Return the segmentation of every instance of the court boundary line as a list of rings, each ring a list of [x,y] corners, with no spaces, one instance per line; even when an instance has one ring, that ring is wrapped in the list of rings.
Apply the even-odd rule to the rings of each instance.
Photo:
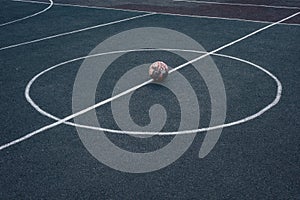
[[[55,6],[77,7],[81,8],[96,9],[113,10],[118,11],[135,12],[150,13],[154,13],[162,15],[171,16],[187,17],[205,19],[212,19],[223,20],[234,21],[249,22],[254,23],[271,24],[275,22],[265,21],[251,20],[245,19],[235,18],[217,17],[201,15],[197,15],[179,14],[171,13],[155,12],[145,11],[130,9],[112,8],[110,7],[92,6],[88,6],[75,4],[59,3],[54,3]],[[12,0],[12,1],[29,3],[46,4],[48,3],[46,2],[35,1],[27,0]],[[300,24],[290,23],[280,23],[280,25],[291,26],[300,26]]]
[[[43,13],[50,9],[53,5],[54,4],[53,0],[48,0],[50,1],[46,4],[49,4],[49,6],[45,8],[44,9],[30,15],[14,20],[0,24],[0,28],[1,27],[11,24],[22,21],[26,19],[28,19],[34,17]]]
[[[46,130],[53,128],[66,122],[89,111],[112,101],[116,99],[140,88],[154,81],[151,79],[147,81],[118,94],[114,96],[82,110],[53,123],[42,127],[19,138],[10,142],[0,146],[0,151],[14,145],[26,140]],[[287,20],[300,14],[300,12],[298,12],[285,18],[266,26],[261,28],[242,37],[238,39],[224,45],[216,49],[196,58],[175,68],[169,73],[172,73],[172,71],[176,71],[184,67],[208,56],[235,44],[248,38],[256,34],[272,27],[282,22]],[[216,126],[215,129],[228,127],[228,124],[222,124],[224,125]],[[273,102],[274,106],[279,102],[280,98],[276,101],[278,102]],[[261,110],[262,113],[266,112],[266,110],[262,111]],[[194,129],[193,131],[192,129],[193,133],[195,133]],[[187,134],[190,131],[186,131]],[[25,90],[25,94],[26,92],[28,90]],[[281,96],[281,92],[280,90],[280,94]],[[196,129],[196,133],[198,132]]]
[[[4,47],[0,47],[0,51],[13,48],[30,44],[55,38],[73,34],[81,32],[107,26],[120,23],[123,22],[144,17],[149,16],[155,15],[155,13],[147,13],[143,15],[139,15],[132,17],[126,18],[119,20],[114,21],[106,23],[99,24],[97,25],[91,26],[84,28],[62,33],[56,34],[41,38],[28,41],[15,44]]]
[[[183,2],[190,3],[207,4],[224,5],[234,6],[249,7],[258,7],[269,8],[282,9],[286,9],[299,10],[300,8],[300,7],[286,6],[274,6],[270,5],[256,4],[251,4],[245,3],[247,4],[239,3],[232,3],[220,2],[204,1],[186,0],[173,0],[173,2]]]

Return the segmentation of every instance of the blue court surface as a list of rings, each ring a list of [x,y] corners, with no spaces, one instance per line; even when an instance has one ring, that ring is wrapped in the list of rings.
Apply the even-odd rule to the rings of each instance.
[[[300,48],[300,2],[295,0],[287,1],[250,0],[244,1],[223,0],[197,1],[188,0],[106,1],[58,0],[54,1],[2,0],[0,4],[0,91],[1,95],[0,118],[0,199],[300,199],[300,138],[299,134]],[[155,82],[149,76],[149,66],[156,61],[161,61],[169,65],[169,74],[163,82]]]

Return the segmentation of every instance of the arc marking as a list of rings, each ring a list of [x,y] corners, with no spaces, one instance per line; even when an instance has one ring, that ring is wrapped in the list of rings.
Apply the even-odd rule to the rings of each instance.
[[[4,23],[0,24],[0,27],[4,26],[18,22],[23,21],[23,20],[31,18],[41,14],[45,12],[51,8],[54,4],[52,0],[49,0],[49,6],[42,10],[33,14],[26,16],[25,17],[14,20]]]

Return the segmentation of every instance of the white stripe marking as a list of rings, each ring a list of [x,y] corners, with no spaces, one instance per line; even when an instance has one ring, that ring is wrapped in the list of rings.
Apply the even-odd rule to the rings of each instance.
[[[0,51],[17,47],[21,46],[38,42],[55,38],[68,35],[85,31],[93,29],[110,25],[116,24],[122,22],[129,21],[131,20],[140,18],[156,14],[154,13],[147,13],[147,14],[135,16],[134,17],[126,18],[124,19],[111,22],[97,25],[80,29],[68,32],[66,32],[54,35],[49,36],[42,38],[29,41],[16,44],[0,48]]]
[[[282,6],[263,5],[261,4],[251,4],[235,3],[231,3],[219,2],[203,1],[187,0],[172,0],[175,2],[185,2],[190,3],[207,4],[224,5],[234,6],[251,7],[260,7],[267,8],[284,9],[300,9],[299,7]]]
[[[183,64],[171,70],[170,69],[170,73],[177,70],[182,68],[199,60],[205,57],[217,52],[235,44],[254,35],[260,32],[276,25],[280,23],[296,16],[300,14],[300,12],[298,12],[290,16],[276,22],[266,26],[251,33],[234,41],[227,44],[203,55],[190,61]]]
[[[71,119],[83,114],[91,110],[103,105],[123,96],[140,88],[152,82],[153,81],[152,79],[123,92],[117,95],[105,100],[85,109],[73,114],[66,117],[60,120],[49,125],[43,127],[24,136],[8,143],[1,146],[0,145],[0,150],[2,150],[16,144],[26,140],[46,130],[50,129],[66,122]],[[207,53],[186,63],[175,68],[171,71],[169,72],[171,73],[184,67],[195,62],[219,51],[234,44],[254,35],[260,32],[276,25],[282,22],[300,14],[300,12],[297,12],[297,13],[276,22],[251,33],[241,38],[227,44],[213,51]],[[228,127],[236,124],[238,122],[233,123],[225,124],[213,127],[208,127],[212,129],[207,130],[211,130]],[[278,98],[275,99],[274,105],[271,105],[267,108],[262,110],[257,114],[261,115],[262,114],[275,105],[279,102],[280,97]],[[185,131],[185,134],[194,133],[201,131],[201,129],[196,129],[198,130],[191,130]],[[278,92],[281,96],[281,88],[278,88]],[[25,93],[29,92],[27,88],[26,89]],[[277,84],[281,85],[279,80]],[[150,135],[156,134],[158,133],[153,133]],[[249,119],[249,120],[253,118],[253,117]],[[161,133],[164,134],[166,133]]]
[[[170,16],[189,17],[194,18],[215,19],[224,20],[237,21],[246,22],[261,23],[265,24],[266,23],[270,24],[274,22],[265,21],[249,20],[245,19],[235,18],[217,17],[207,16],[201,15],[203,16],[197,15],[180,14],[168,13],[156,12],[154,13],[168,16]],[[113,10],[119,11],[136,12],[151,13],[153,12],[146,11],[134,10],[133,8],[132,10],[126,9],[111,8],[94,6],[86,6],[74,4],[56,3],[53,4],[59,6],[73,7],[77,7],[94,9],[98,9]],[[31,3],[38,3],[45,4],[45,2],[34,1],[26,0],[11,0],[14,1],[24,2]],[[300,26],[300,24],[286,23],[280,23],[281,25],[294,26]]]
[[[51,0],[49,0],[49,3],[46,3],[50,5],[46,8],[40,11],[30,15],[24,17],[19,19],[14,20],[4,23],[0,24],[0,27],[11,24],[22,21],[26,19],[28,19],[43,13],[50,9],[53,5],[53,1]]]

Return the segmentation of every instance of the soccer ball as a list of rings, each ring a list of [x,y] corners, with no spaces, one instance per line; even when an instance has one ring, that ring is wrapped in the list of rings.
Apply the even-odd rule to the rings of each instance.
[[[161,61],[157,61],[150,65],[149,70],[149,76],[155,81],[160,82],[164,80],[168,75],[169,70],[167,65],[163,62]]]

